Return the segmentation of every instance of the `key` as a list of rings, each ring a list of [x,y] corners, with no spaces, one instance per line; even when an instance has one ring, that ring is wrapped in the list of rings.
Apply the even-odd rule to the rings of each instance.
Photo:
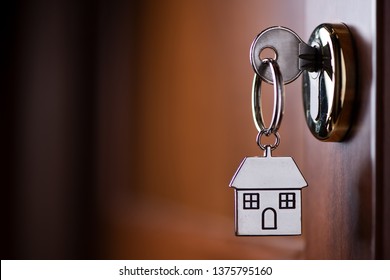
[[[269,28],[260,33],[255,39],[252,44],[250,54],[250,58],[253,69],[262,79],[268,83],[272,84],[272,74],[270,68],[261,60],[267,57],[263,57],[266,50],[274,52],[274,57],[268,57],[269,58],[273,58],[278,63],[285,85],[293,81],[305,70],[312,72],[318,71],[321,65],[321,59],[319,51],[314,47],[308,45],[293,31],[284,27],[278,26]]]

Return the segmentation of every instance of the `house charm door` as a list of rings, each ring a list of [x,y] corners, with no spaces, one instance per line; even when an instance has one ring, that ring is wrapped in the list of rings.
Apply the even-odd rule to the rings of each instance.
[[[308,185],[294,161],[291,157],[272,157],[270,146],[267,146],[265,157],[246,157],[242,162],[229,185],[235,189],[235,231],[237,235],[301,235],[301,189]]]

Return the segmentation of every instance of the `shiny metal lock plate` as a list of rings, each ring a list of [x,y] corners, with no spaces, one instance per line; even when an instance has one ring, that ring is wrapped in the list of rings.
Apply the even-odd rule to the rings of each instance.
[[[322,66],[319,72],[311,72],[305,71],[303,74],[303,102],[305,115],[307,124],[310,130],[315,137],[320,140],[330,142],[340,141],[344,139],[351,125],[352,121],[353,105],[356,93],[356,59],[354,46],[352,37],[350,32],[346,25],[342,24],[322,24],[315,29],[311,35],[308,44],[315,47],[321,51]]]

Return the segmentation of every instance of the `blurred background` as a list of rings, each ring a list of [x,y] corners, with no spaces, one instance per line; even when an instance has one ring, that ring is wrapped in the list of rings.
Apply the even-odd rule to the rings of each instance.
[[[253,73],[249,63],[249,48],[255,36],[268,26],[281,25],[289,27],[306,39],[307,34],[302,34],[304,23],[300,15],[304,1],[258,0],[165,0],[130,1],[112,0],[43,0],[27,1],[9,1],[1,10],[1,84],[3,133],[2,138],[3,178],[1,184],[1,258],[24,259],[295,259],[303,258],[305,243],[302,237],[234,237],[234,195],[228,184],[243,157],[263,154],[255,144],[256,130],[252,120],[250,95]],[[281,147],[274,154],[292,156],[299,166],[304,153],[302,139],[307,133],[300,99],[300,80],[287,87],[286,116],[282,124]],[[295,17],[289,16],[293,8]],[[266,92],[273,89],[265,85]],[[267,97],[272,103],[272,93]]]

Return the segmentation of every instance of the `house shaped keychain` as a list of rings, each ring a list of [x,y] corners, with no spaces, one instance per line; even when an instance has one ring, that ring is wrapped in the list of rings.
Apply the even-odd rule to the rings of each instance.
[[[235,230],[237,235],[301,235],[301,189],[308,185],[294,161],[291,157],[272,157],[270,146],[268,146],[264,157],[248,157],[243,160],[236,173],[231,181],[229,186],[235,189]]]
[[[301,235],[301,190],[308,185],[292,157],[272,157],[272,150],[276,149],[280,142],[280,136],[278,132],[284,111],[284,92],[283,79],[277,62],[272,59],[266,59],[262,61],[270,67],[274,83],[274,106],[272,119],[268,128],[264,124],[260,101],[261,89],[261,79],[256,73],[252,91],[253,118],[259,132],[256,139],[257,144],[264,152],[264,157],[245,157],[228,186],[234,188],[235,198],[235,229],[236,235]],[[262,136],[268,137],[272,135],[276,138],[275,144],[267,145],[262,144]]]

